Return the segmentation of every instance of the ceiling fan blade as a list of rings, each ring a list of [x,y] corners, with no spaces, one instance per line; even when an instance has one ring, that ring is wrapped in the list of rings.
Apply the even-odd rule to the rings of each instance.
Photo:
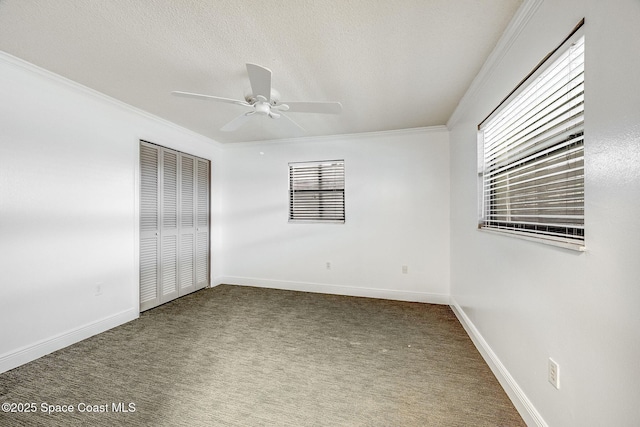
[[[272,73],[269,69],[255,64],[247,63],[246,66],[252,90],[253,97],[262,96],[270,103],[271,98],[271,79]]]
[[[253,111],[239,116],[234,119],[222,127],[220,130],[226,132],[230,132],[234,131],[238,129],[242,126],[250,119],[254,113]]]
[[[179,91],[173,91],[172,94],[176,96],[201,99],[234,104],[245,106],[252,106],[245,101],[226,98],[208,95],[187,92]]]
[[[278,104],[285,104],[289,107],[288,112],[320,113],[329,114],[340,114],[342,111],[342,107],[341,103],[337,102],[281,102]]]
[[[289,127],[296,130],[300,132],[305,132],[305,129],[286,115],[282,113],[279,113],[279,119],[281,119],[285,122],[289,124]]]

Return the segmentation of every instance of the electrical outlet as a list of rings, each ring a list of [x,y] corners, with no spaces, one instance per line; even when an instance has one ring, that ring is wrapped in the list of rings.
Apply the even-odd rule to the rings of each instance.
[[[408,266],[406,265],[402,265],[402,274],[408,274]]]
[[[102,295],[102,283],[97,283],[95,286],[95,296],[99,296]]]
[[[328,262],[327,260],[326,265],[326,269],[329,270],[331,269],[331,262]]]
[[[560,389],[560,380],[559,373],[560,375],[560,370],[559,366],[553,359],[549,358],[548,361],[548,380],[556,389]]]

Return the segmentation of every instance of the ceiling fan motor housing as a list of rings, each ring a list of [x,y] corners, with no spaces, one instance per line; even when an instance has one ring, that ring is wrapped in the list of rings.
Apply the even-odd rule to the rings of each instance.
[[[267,102],[262,101],[258,101],[254,106],[255,110],[256,113],[262,115],[268,115],[271,113],[271,109],[269,103]]]
[[[251,88],[247,87],[244,93],[244,98],[248,104],[254,104],[260,101],[257,96],[253,94]],[[280,100],[280,94],[277,90],[272,88],[270,92],[270,98],[269,103],[272,105],[276,105]]]

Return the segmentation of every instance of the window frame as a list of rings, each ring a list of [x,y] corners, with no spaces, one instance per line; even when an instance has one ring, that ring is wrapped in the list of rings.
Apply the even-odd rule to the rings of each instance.
[[[536,85],[550,80],[540,80],[550,73],[559,58],[568,57],[570,62],[571,50],[578,40],[584,42],[583,19],[555,50],[549,53],[498,105],[478,126],[477,146],[478,150],[478,230],[510,236],[580,251],[585,251],[584,227],[584,70],[580,78],[582,87],[581,113],[577,116],[577,125],[568,126],[566,140],[553,135],[553,143],[540,144],[542,148],[529,149],[526,155],[513,155],[514,147],[521,151],[519,143],[506,142],[510,139],[488,138],[493,145],[487,150],[485,144],[485,130],[501,126],[500,120],[507,122],[506,116],[510,108],[514,109],[521,97]],[[564,201],[565,214],[554,214],[552,219],[541,221],[547,216],[543,209],[549,209],[550,203],[546,199],[548,185],[533,185],[541,189],[528,190],[527,199],[531,198],[520,211],[520,217],[525,213],[531,218],[532,223],[524,224],[527,220],[511,218],[519,215],[499,211],[495,204],[499,197],[509,205],[517,197],[524,197],[516,190],[512,194],[507,183],[507,189],[501,189],[496,182],[500,170],[508,170],[505,175],[513,174],[522,176],[527,168],[532,168],[532,162],[546,164],[543,156],[551,156],[544,151],[557,150],[559,154],[572,141],[576,141],[572,148],[576,154],[570,161],[582,166],[576,167],[576,178],[570,177],[571,168],[567,167],[566,180],[561,182],[561,191],[572,192],[572,184],[568,184],[572,179],[577,182],[575,194],[571,196],[572,201]],[[507,160],[496,158],[495,154],[489,154],[497,148],[507,153]],[[536,95],[534,103],[536,107],[543,104],[540,95]],[[514,117],[525,118],[527,114],[518,110]],[[548,179],[545,173],[534,172],[534,176],[541,175]],[[531,144],[530,140],[523,137],[521,140]],[[572,210],[576,215],[565,213]],[[564,233],[560,231],[561,227],[565,229]],[[563,226],[561,220],[567,221]],[[570,83],[562,85],[569,87]],[[526,208],[532,212],[525,212]],[[552,222],[558,220],[557,225]]]
[[[292,162],[288,162],[288,196],[289,200],[288,223],[329,223],[342,224],[346,222],[345,191],[345,159],[334,160]],[[316,169],[318,175],[316,180],[308,174]],[[314,201],[309,199],[309,195],[315,196]],[[300,197],[296,197],[298,193]]]

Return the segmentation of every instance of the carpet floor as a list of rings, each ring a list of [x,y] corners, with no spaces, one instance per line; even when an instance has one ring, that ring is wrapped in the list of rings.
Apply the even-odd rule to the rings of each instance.
[[[205,289],[143,313],[138,319],[58,351],[0,375],[0,403],[11,403],[22,413],[0,412],[0,426],[113,426],[475,426],[524,426],[525,424],[448,306],[223,285]]]

